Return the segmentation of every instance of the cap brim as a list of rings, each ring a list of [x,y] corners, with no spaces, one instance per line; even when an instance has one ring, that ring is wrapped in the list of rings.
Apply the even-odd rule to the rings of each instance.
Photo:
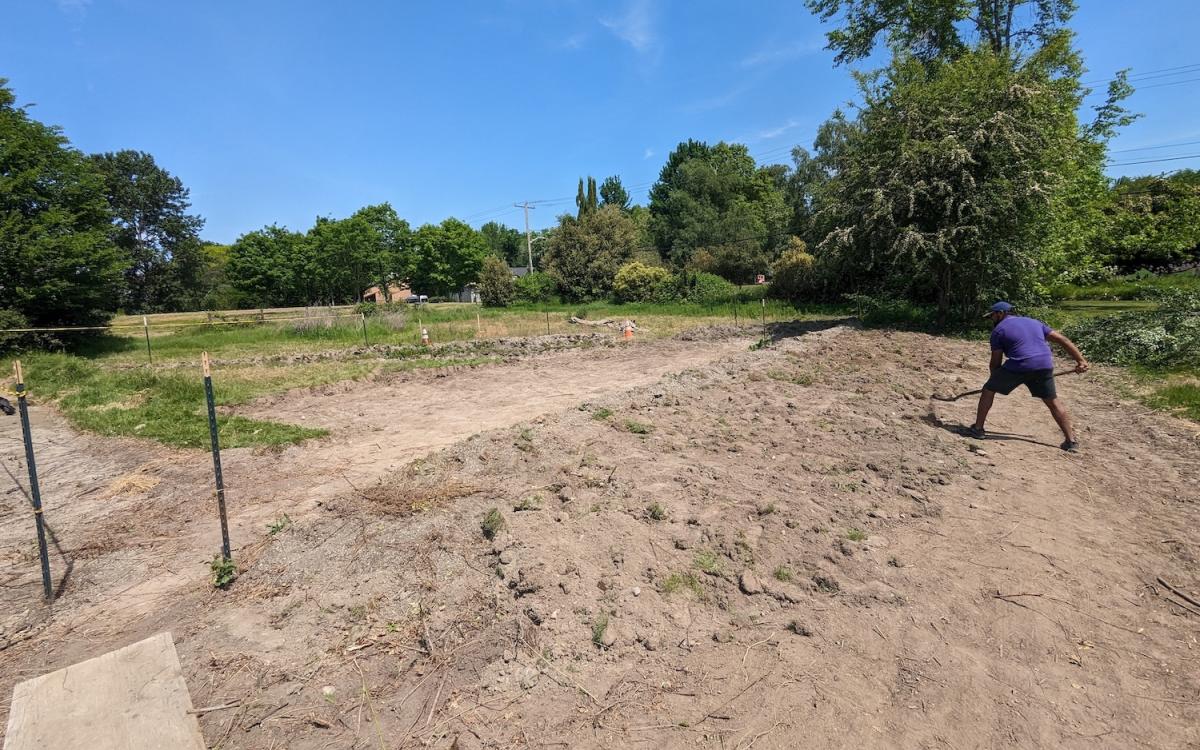
[[[988,317],[996,311],[987,311],[980,317],[985,318],[987,318]]]

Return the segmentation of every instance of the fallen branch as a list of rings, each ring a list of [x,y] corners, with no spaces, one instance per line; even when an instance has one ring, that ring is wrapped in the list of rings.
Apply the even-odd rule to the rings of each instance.
[[[1156,577],[1157,582],[1180,598],[1192,605],[1200,608],[1200,603],[1170,584],[1161,577]]]
[[[211,712],[237,707],[241,705],[241,701],[233,701],[235,702],[195,709],[190,709],[185,712],[194,715],[202,715]]]

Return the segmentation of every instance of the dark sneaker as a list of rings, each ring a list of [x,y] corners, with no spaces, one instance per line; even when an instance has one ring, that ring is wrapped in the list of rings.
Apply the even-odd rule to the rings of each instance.
[[[971,426],[963,429],[963,434],[969,437],[980,440],[986,439],[986,433],[984,429],[975,426]]]
[[[1077,453],[1079,445],[1078,441],[1074,440],[1066,440],[1059,446],[1063,450],[1072,453]]]

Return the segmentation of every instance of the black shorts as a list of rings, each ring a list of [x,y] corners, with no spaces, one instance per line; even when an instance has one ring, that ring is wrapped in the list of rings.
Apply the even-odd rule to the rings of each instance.
[[[1033,397],[1044,399],[1056,399],[1056,388],[1053,371],[1048,369],[1024,372],[1011,371],[1001,367],[993,371],[990,377],[983,387],[1002,395],[1009,395],[1018,385],[1025,385]]]

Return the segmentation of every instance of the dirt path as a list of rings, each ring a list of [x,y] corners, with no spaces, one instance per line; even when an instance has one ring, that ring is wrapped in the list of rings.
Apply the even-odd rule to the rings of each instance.
[[[400,469],[408,461],[476,434],[575,406],[589,399],[653,383],[666,374],[701,366],[747,348],[750,338],[723,338],[712,342],[662,341],[586,352],[574,351],[555,352],[505,365],[430,376],[425,373],[367,385],[342,384],[264,399],[236,412],[248,416],[328,429],[332,434],[318,446],[319,461],[313,461],[309,447],[284,452],[282,474],[299,479],[311,500],[320,500],[345,491],[347,481],[359,487]]]
[[[172,630],[197,705],[240,704],[201,718],[210,747],[264,748],[439,747],[703,747],[707,748],[890,747],[1200,748],[1200,619],[1156,581],[1160,577],[1200,600],[1200,429],[1121,399],[1120,375],[1104,371],[1061,381],[1059,390],[1082,429],[1083,453],[1066,455],[1044,405],[1023,395],[998,400],[990,425],[998,439],[971,442],[954,431],[973,416],[974,401],[933,402],[928,395],[976,388],[987,370],[984,346],[921,335],[810,329],[778,329],[774,347],[665,343],[608,366],[600,353],[576,353],[433,379],[361,385],[255,406],[255,414],[328,425],[335,433],[317,446],[266,456],[245,452],[232,462],[260,482],[245,514],[274,512],[285,497],[319,496],[321,504],[274,536],[240,528],[242,575],[228,592],[213,592],[194,578],[204,556],[171,557],[179,540],[113,550],[85,565],[78,598],[119,588],[104,572],[118,569],[129,582],[191,576],[191,583],[147,592],[119,613],[67,603],[48,628],[0,652],[0,686],[165,629]],[[361,427],[381,405],[456,433],[416,463],[408,444],[385,445]],[[190,521],[191,498],[158,491],[106,501],[138,508],[181,539],[209,519]],[[436,419],[462,403],[484,405],[486,425]],[[169,452],[154,459],[200,482],[207,466]],[[505,520],[493,539],[482,537],[480,521],[494,507]],[[117,471],[142,461],[118,454],[104,468]]]
[[[390,375],[364,383],[348,383],[291,392],[238,410],[259,417],[330,429],[330,437],[279,451],[240,449],[222,451],[234,548],[261,543],[264,526],[285,513],[296,519],[350,487],[367,487],[415,458],[475,434],[574,406],[586,399],[651,383],[666,373],[698,366],[747,347],[748,339],[726,337],[710,342],[668,340],[641,342],[615,348],[569,349],[498,365]],[[72,595],[59,602],[57,618],[102,623],[118,633],[123,622],[148,615],[173,593],[200,585],[207,574],[201,563],[220,548],[219,528],[214,519],[211,460],[207,452],[174,450],[149,441],[107,438],[75,431],[55,410],[34,405],[31,411],[47,517],[73,562],[67,579]],[[5,586],[0,592],[0,644],[40,627],[44,618],[34,542],[24,499],[5,474],[0,482],[0,572]],[[0,419],[0,459],[24,482],[25,474],[18,419]],[[53,564],[58,588],[67,561],[56,555]]]

